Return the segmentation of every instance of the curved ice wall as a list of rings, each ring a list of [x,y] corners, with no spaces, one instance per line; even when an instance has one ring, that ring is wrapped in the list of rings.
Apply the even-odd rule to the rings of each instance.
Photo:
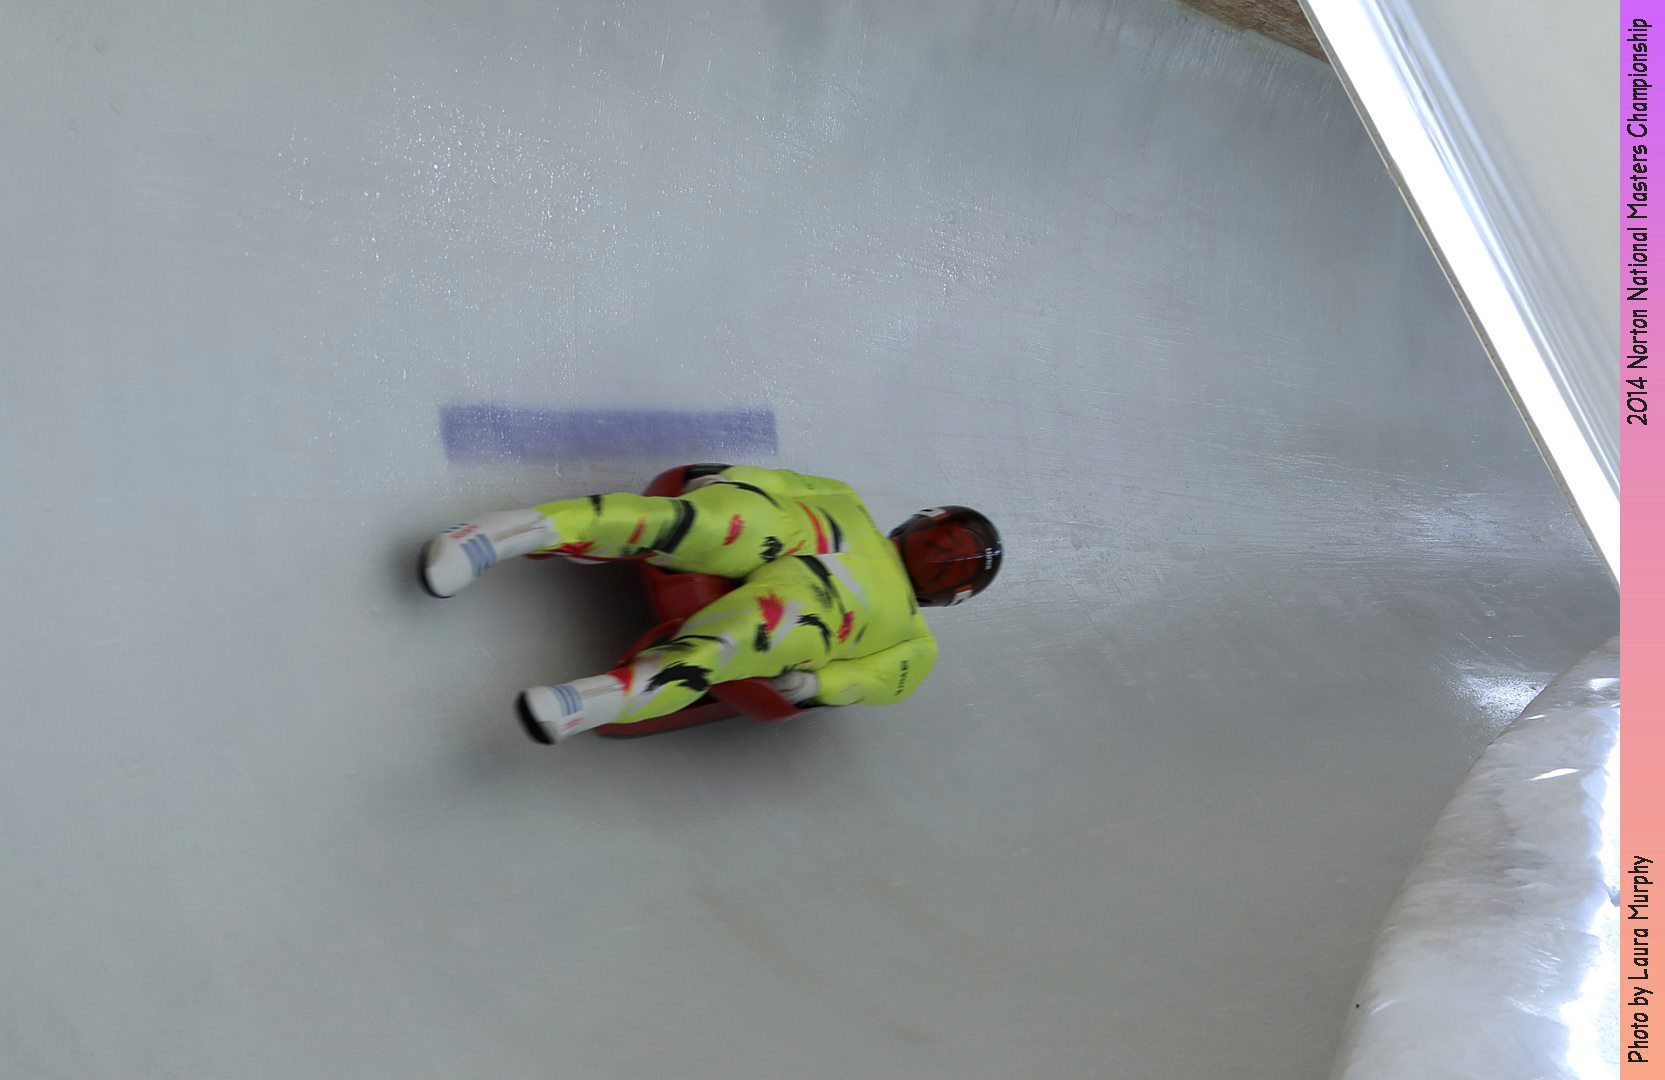
[[[1617,1075],[1620,1061],[1618,772],[1619,718],[1619,642],[1615,637],[1553,682],[1484,753],[1439,818],[1381,932],[1335,1072],[1343,1080],[1485,1080],[1497,1076],[1533,1076],[1569,1080]]]

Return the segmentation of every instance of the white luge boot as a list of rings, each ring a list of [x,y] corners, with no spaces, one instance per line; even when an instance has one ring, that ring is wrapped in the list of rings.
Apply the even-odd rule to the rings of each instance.
[[[614,676],[602,675],[553,686],[539,686],[523,691],[518,700],[518,709],[523,726],[530,737],[539,743],[550,744],[616,721],[625,709],[626,697],[623,684]]]
[[[430,594],[441,598],[453,596],[500,560],[533,553],[558,542],[553,525],[536,508],[483,514],[473,522],[456,525],[437,536],[424,547],[421,563],[421,575],[424,586]]]

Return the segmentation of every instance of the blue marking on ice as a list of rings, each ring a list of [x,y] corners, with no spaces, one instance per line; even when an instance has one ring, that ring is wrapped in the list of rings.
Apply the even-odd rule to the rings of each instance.
[[[546,461],[627,457],[697,457],[721,453],[773,455],[779,451],[773,409],[762,407],[703,410],[655,409],[532,408],[491,403],[454,403],[440,406],[440,431],[446,454],[450,461]]]

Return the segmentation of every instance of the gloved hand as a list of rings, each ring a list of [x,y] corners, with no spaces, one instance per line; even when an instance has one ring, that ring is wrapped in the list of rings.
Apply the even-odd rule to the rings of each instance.
[[[819,690],[819,678],[814,672],[804,671],[789,671],[769,681],[781,695],[794,704],[801,704],[815,697]]]

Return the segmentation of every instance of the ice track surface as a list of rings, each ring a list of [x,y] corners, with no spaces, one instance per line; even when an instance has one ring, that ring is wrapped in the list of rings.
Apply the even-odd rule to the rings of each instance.
[[[0,1073],[29,1080],[548,1077],[1317,1079],[1327,1073],[1376,929],[1430,824],[1480,748],[1552,677],[1616,630],[1615,597],[1328,67],[1157,2],[562,4],[198,4],[159,13],[73,0],[10,8],[0,43],[0,496],[7,513],[0,698]],[[423,539],[475,511],[636,485],[677,460],[779,464],[850,480],[885,522],[944,500],[980,506],[1005,529],[1008,565],[987,597],[939,616],[940,670],[912,702],[767,729],[736,723],[630,743],[530,744],[511,710],[519,688],[600,670],[648,618],[627,572],[518,562],[444,603],[421,593],[411,567]],[[583,418],[586,439],[506,438],[464,454],[443,424],[480,406]],[[644,442],[659,426],[576,411],[694,410],[672,446]]]

